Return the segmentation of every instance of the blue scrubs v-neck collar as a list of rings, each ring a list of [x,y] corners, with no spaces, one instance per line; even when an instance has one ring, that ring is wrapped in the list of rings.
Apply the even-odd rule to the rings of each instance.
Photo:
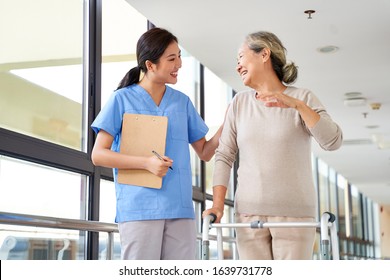
[[[157,110],[158,111],[162,113],[166,107],[169,103],[170,92],[170,88],[167,86],[165,86],[165,91],[162,98],[159,106],[155,103],[151,96],[144,88],[137,84],[135,85],[135,90],[142,95],[142,96],[146,103],[153,104],[153,105]]]

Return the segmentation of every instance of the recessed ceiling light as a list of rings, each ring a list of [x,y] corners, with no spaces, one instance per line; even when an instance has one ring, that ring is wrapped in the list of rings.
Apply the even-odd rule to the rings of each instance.
[[[339,49],[337,46],[329,45],[327,46],[321,47],[317,49],[318,52],[326,54],[333,53],[337,52]]]

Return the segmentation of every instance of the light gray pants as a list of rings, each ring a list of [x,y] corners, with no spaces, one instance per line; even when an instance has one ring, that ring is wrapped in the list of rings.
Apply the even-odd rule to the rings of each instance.
[[[245,260],[308,260],[312,259],[316,228],[297,228],[290,227],[286,228],[265,228],[261,229],[243,228],[236,228],[236,235],[237,247],[240,259]],[[260,220],[264,222],[314,222],[313,218],[272,217],[268,216],[263,216],[236,214],[236,223],[248,223]]]
[[[169,219],[165,220],[157,220],[135,221],[120,223],[118,225],[120,236],[122,259],[127,260],[192,260],[196,258],[196,225],[194,219]]]

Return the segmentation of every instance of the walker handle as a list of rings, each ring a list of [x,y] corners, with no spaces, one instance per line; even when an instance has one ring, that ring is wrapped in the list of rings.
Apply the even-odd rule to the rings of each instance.
[[[216,221],[217,217],[214,213],[210,213],[209,215],[211,216],[210,221],[210,223],[214,223]]]
[[[329,212],[324,212],[326,213],[330,216],[329,217],[328,221],[331,223],[333,223],[336,219],[336,217],[333,213]]]

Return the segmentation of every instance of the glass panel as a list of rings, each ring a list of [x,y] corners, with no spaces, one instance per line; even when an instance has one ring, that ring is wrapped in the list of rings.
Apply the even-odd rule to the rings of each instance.
[[[102,222],[111,223],[115,223],[116,209],[116,202],[115,187],[114,182],[105,180],[101,180],[100,183],[100,199],[99,208],[100,206],[99,213],[99,221]]]
[[[195,215],[197,232],[197,246],[196,259],[202,259],[202,217],[201,204],[200,202],[196,202],[194,201],[193,203],[195,211]]]
[[[339,174],[338,174],[337,178],[338,194],[338,198],[339,206],[338,204],[339,210],[339,215],[338,219],[339,223],[339,232],[345,235],[347,234],[346,229],[346,209],[345,204],[346,206],[345,195],[345,190],[347,187],[347,182],[344,178],[344,177]]]
[[[109,244],[107,243],[109,242],[108,233],[100,233],[99,236],[99,260],[107,260],[107,248]],[[119,233],[114,233],[114,238],[113,243],[114,241],[113,250],[113,254],[111,258],[108,259],[115,260],[121,260],[121,253],[120,238]]]
[[[347,240],[345,239],[340,239],[340,259],[347,259],[347,252],[348,254],[347,245]]]
[[[202,214],[201,203],[199,202],[193,201],[196,222],[197,232],[199,234],[203,233],[202,232]]]
[[[107,223],[115,223],[116,208],[116,204],[115,187],[114,182],[106,180],[101,180],[100,183],[99,221]],[[107,250],[109,238],[108,237],[108,233],[99,233],[99,259],[103,260],[107,259]],[[114,247],[113,254],[111,259],[116,260],[121,260],[121,255],[120,240],[119,233],[114,233]]]
[[[337,176],[335,170],[331,168],[329,170],[329,191],[330,207],[329,211],[335,215],[337,215],[337,195],[336,176]]]
[[[5,28],[0,28],[0,126],[7,129],[82,151],[83,96],[82,87],[83,21],[83,0],[50,0],[37,1],[21,0],[19,1],[2,1],[0,12],[0,25]]]
[[[232,89],[224,82],[212,72],[208,68],[204,67],[205,93],[205,120],[210,129],[206,137],[209,139],[213,136],[223,123],[226,112],[228,105],[232,98]],[[212,194],[212,184],[214,165],[214,157],[206,164],[206,192]],[[230,184],[228,188],[227,198],[233,199],[233,177],[231,177]]]
[[[366,198],[366,202],[367,218],[366,225],[367,235],[366,240],[368,240],[372,242],[374,242],[375,238],[374,231],[374,224],[373,203],[371,199]]]
[[[43,166],[6,157],[0,156],[0,211],[36,215],[64,218],[85,219],[85,212],[87,181],[86,177],[82,175]]]
[[[363,233],[363,239],[367,241],[369,241],[369,224],[368,211],[367,206],[368,208],[368,199],[363,194],[362,197],[362,212],[363,216],[362,218],[364,222]]]
[[[357,188],[355,186],[351,186],[352,209],[352,218],[353,236],[359,238],[363,239],[363,220],[361,208],[361,197],[359,193]]]
[[[329,205],[328,201],[329,201],[328,197],[329,195],[328,174],[328,165],[320,159],[318,159],[318,172],[319,192],[319,197],[320,205],[319,203],[320,211],[320,215],[325,212],[330,210],[328,205]]]
[[[366,245],[365,251],[366,257],[370,259],[375,257],[374,250],[374,246],[371,245],[375,242],[373,229],[374,231],[373,222],[372,202],[369,198],[365,197],[364,198],[363,200],[364,204],[364,219],[365,223],[364,232],[364,240],[368,241],[370,243]]]
[[[352,240],[348,241],[348,259],[353,259],[354,254],[355,254],[354,242],[355,241]]]
[[[132,7],[124,0],[102,0],[102,86],[102,108],[111,94],[116,89],[119,83],[126,73],[137,64],[136,59],[136,45],[139,38],[147,29],[147,19]]]
[[[84,254],[84,248],[85,232],[73,230],[68,230],[19,226],[15,226],[1,225],[0,236],[0,259],[3,260],[81,260],[85,259]]]

